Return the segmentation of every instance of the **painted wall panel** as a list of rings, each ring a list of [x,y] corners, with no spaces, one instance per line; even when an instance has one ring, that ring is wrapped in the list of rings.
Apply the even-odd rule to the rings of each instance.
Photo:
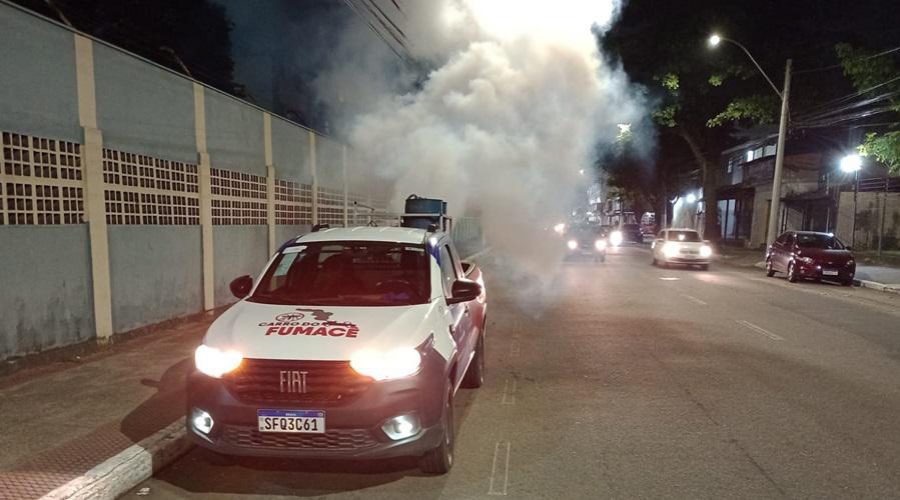
[[[90,261],[87,228],[86,224],[66,226],[0,226],[0,334],[0,359],[32,353],[73,344],[91,339],[94,335],[93,307],[91,297]]]
[[[170,319],[202,312],[202,258],[199,226],[156,226],[150,225],[116,226],[109,226],[110,269],[111,275],[113,322],[114,332],[119,333]]]
[[[207,145],[213,167],[239,171],[264,176],[266,175],[265,162],[263,112],[217,92],[208,90],[205,93],[205,101],[207,136]]]
[[[39,18],[7,5],[0,5],[0,85],[0,130],[4,130],[76,142],[82,142],[82,135],[78,117],[74,41],[72,33],[57,27]]]
[[[278,178],[290,180],[312,185],[312,177],[310,169],[309,146],[309,135],[308,131],[277,118],[273,117],[272,124],[273,158]]]
[[[229,289],[229,283],[235,278],[248,274],[256,277],[262,270],[268,258],[268,239],[266,226],[215,226],[214,231],[214,242],[215,304],[219,307],[236,301]]]

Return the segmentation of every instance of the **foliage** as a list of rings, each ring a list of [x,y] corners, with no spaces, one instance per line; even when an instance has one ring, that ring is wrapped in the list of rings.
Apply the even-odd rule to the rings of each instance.
[[[737,97],[727,104],[726,108],[721,112],[707,121],[707,126],[712,127],[721,126],[730,123],[742,121],[749,121],[754,124],[766,124],[775,122],[776,111],[780,103],[778,97],[767,94],[765,95],[754,95]]]
[[[857,148],[862,156],[871,156],[886,167],[893,173],[900,173],[900,131],[892,131],[886,133],[880,134],[872,132],[867,134],[863,143]]]
[[[843,69],[843,73],[851,82],[858,92],[866,92],[873,88],[872,94],[889,96],[889,106],[896,113],[900,113],[900,70],[894,60],[848,44],[844,43],[835,45],[835,51]],[[900,123],[895,122],[887,132],[868,132],[859,148],[860,154],[873,158],[894,173],[900,173],[900,133],[897,129]]]

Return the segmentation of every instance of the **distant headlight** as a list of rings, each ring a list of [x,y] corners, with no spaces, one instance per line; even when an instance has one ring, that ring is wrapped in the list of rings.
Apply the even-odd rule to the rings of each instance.
[[[553,229],[556,233],[562,235],[565,230],[565,224],[563,223],[559,223],[555,225],[554,225]]]
[[[803,263],[808,264],[814,264],[814,260],[812,258],[808,257],[798,257],[798,260]]]
[[[607,245],[607,241],[603,239],[599,239],[595,241],[595,247],[598,251],[602,251],[606,249]]]
[[[578,245],[578,243],[577,241],[573,239],[574,240],[569,240],[567,243],[567,245],[570,250],[574,250],[577,249]]]
[[[219,378],[223,375],[232,371],[239,367],[243,358],[240,352],[233,350],[225,351],[204,345],[200,345],[195,352],[195,364],[197,369],[205,374],[215,378]]]
[[[712,248],[708,245],[703,245],[702,247],[701,245],[699,252],[701,257],[710,257],[712,254]]]
[[[667,242],[662,246],[662,251],[665,257],[670,258],[675,257],[678,253],[680,248],[678,244],[674,242]]]
[[[421,354],[415,348],[400,348],[385,352],[368,350],[360,351],[353,355],[349,365],[359,374],[370,377],[376,380],[384,380],[400,378],[415,374],[419,370],[421,363]]]
[[[612,231],[609,237],[610,243],[614,246],[620,246],[623,241],[623,235],[621,231],[617,230]]]

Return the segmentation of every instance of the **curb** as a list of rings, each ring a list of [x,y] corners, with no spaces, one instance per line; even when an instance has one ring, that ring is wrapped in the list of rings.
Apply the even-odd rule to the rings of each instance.
[[[854,280],[854,284],[860,287],[867,288],[883,292],[896,294],[900,294],[900,287],[893,285],[888,285],[877,282],[866,280]]]
[[[45,495],[41,499],[52,500],[73,499],[114,500],[153,475],[153,473],[168,465],[190,449],[192,445],[185,439],[184,420],[179,420],[91,469],[79,477]]]

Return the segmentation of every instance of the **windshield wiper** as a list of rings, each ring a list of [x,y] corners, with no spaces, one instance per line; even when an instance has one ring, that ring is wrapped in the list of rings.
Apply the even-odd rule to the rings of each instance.
[[[248,298],[252,300],[263,303],[275,304],[284,305],[295,305],[295,301],[282,297],[267,294],[257,293]]]

